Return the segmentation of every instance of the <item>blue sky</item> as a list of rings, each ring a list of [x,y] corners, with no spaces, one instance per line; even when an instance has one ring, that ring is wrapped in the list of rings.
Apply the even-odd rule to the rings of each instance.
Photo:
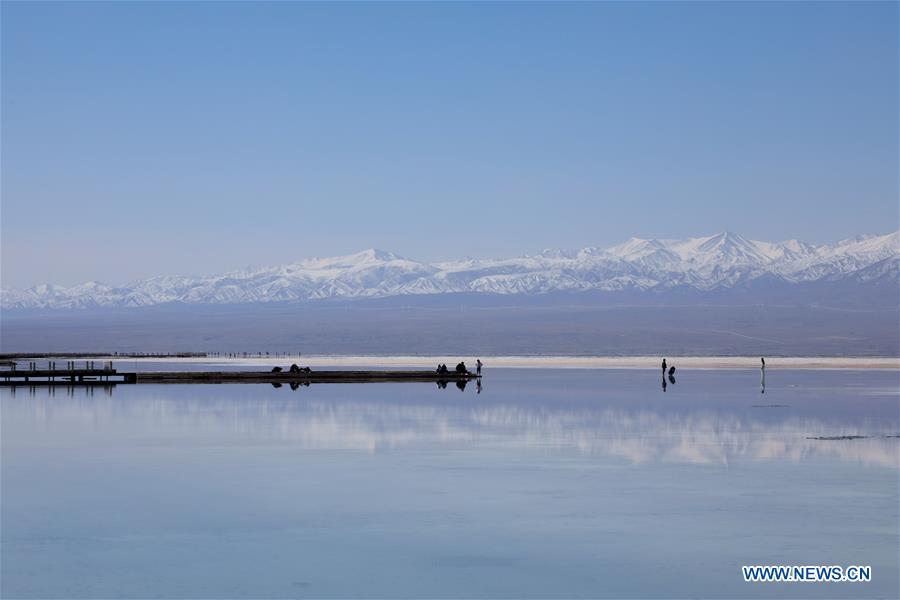
[[[521,254],[558,246],[610,245],[631,237],[683,237],[732,230],[764,241],[796,237],[815,243],[898,229],[898,9],[897,3],[666,3],[490,4],[2,3],[2,283],[23,287],[45,281],[69,284],[94,278],[115,283],[149,275],[205,273],[379,247],[418,259]]]

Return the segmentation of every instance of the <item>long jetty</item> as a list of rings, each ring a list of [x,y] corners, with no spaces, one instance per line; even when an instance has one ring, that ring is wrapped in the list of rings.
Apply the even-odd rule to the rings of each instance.
[[[217,371],[121,372],[113,368],[49,369],[0,370],[0,386],[67,385],[88,385],[137,384],[143,383],[156,384],[205,384],[250,383],[289,384],[394,382],[449,382],[466,381],[477,378],[477,374],[452,372],[442,373],[422,370],[390,371],[364,371],[310,370],[273,372],[269,371]]]
[[[229,371],[203,372],[179,371],[175,372],[139,372],[134,374],[137,383],[156,383],[160,384],[177,383],[351,383],[421,381],[427,382],[468,380],[476,378],[476,374],[451,372],[440,374],[434,371],[347,371],[325,370],[311,371],[284,372]]]
[[[121,383],[136,383],[135,373],[123,373],[111,368],[85,368],[83,369],[48,369],[4,370],[0,371],[0,386],[32,385],[75,385],[79,386],[88,385],[107,385]]]

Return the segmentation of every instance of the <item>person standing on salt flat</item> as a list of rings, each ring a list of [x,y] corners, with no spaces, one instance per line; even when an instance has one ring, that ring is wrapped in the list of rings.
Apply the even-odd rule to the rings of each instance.
[[[667,366],[666,359],[664,358],[663,357],[662,364],[662,370],[664,376],[667,368]]]
[[[483,363],[478,358],[476,361],[476,372],[477,376],[481,377],[481,371]]]
[[[766,366],[764,357],[761,357],[761,393],[764,394],[765,392],[765,370]]]

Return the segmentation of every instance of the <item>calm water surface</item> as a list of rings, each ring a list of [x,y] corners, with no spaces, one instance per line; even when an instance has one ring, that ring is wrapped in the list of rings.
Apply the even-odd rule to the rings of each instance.
[[[482,391],[424,384],[315,385],[295,390],[260,385],[120,386],[110,392],[2,390],[2,597],[11,598],[568,597],[898,597],[898,482],[900,478],[900,409],[897,372],[769,371],[763,396],[757,371],[682,371],[664,393],[657,371],[487,370]],[[864,584],[746,584],[739,568],[745,564],[871,564],[874,581]],[[861,439],[809,439],[839,436],[867,436]]]

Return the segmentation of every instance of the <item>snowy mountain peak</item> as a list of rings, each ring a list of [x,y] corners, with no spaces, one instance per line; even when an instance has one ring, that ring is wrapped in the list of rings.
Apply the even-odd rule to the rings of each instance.
[[[631,237],[626,242],[610,248],[605,251],[610,254],[622,258],[635,258],[648,255],[661,250],[666,250],[666,246],[661,242],[657,240],[649,240],[635,237]]]
[[[558,248],[549,248],[541,251],[538,257],[542,258],[551,259],[569,259],[574,257],[578,252],[574,252],[565,250]]]
[[[360,259],[368,261],[383,261],[402,260],[402,257],[391,252],[375,248],[369,248],[353,256],[359,257]]]
[[[574,251],[547,249],[537,255],[506,259],[471,259],[430,264],[407,259],[388,251],[372,248],[346,256],[310,259],[280,266],[246,270],[205,277],[155,277],[120,286],[110,286],[94,281],[71,287],[44,284],[22,291],[2,287],[2,308],[80,308],[114,306],[145,306],[170,302],[220,304],[456,293],[535,294],[556,291],[644,291],[686,286],[702,291],[731,287],[765,277],[789,283],[843,279],[854,282],[896,281],[900,252],[900,231],[884,235],[859,236],[833,244],[816,246],[793,239],[777,243],[750,240],[728,230],[711,236],[679,240],[631,239],[607,249],[589,247]]]
[[[724,231],[709,237],[700,245],[700,249],[709,250],[716,248],[745,248],[752,247],[752,243],[741,236],[732,232]]]
[[[370,248],[353,254],[335,257],[323,258],[316,258],[304,260],[295,263],[299,268],[312,269],[326,269],[359,267],[376,263],[381,263],[399,260],[406,260],[399,256],[390,252],[374,248]]]
[[[714,260],[730,264],[741,262],[751,263],[768,261],[769,257],[765,255],[755,243],[737,234],[730,232],[723,232],[710,237],[696,247],[698,251],[711,256]]]

